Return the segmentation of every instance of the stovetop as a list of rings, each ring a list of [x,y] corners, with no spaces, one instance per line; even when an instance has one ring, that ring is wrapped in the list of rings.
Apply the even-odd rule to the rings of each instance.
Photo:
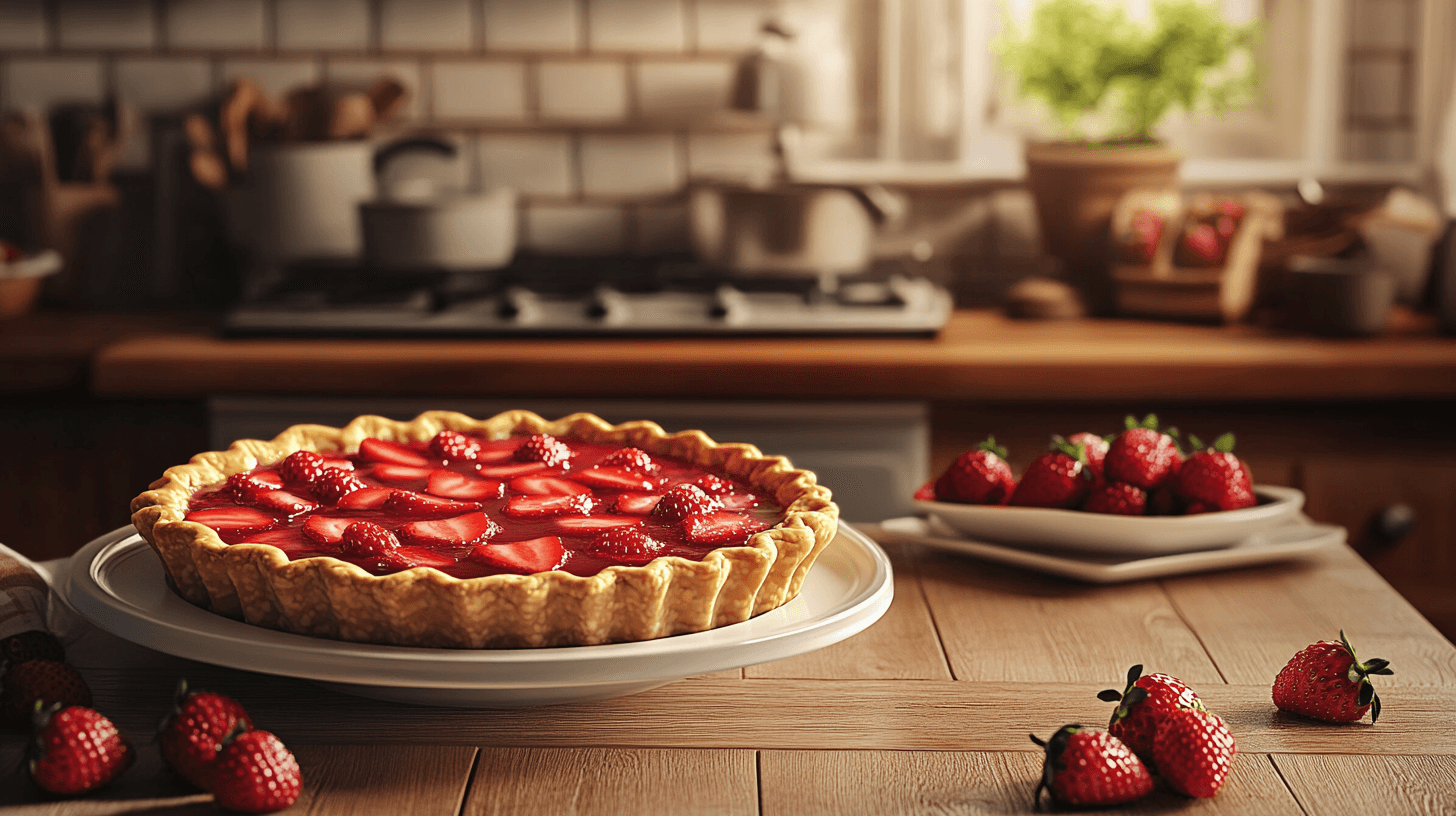
[[[620,262],[525,259],[504,270],[469,274],[449,273],[381,276],[356,268],[335,266],[297,267],[262,294],[235,307],[225,318],[224,330],[231,335],[326,336],[645,335],[862,335],[871,334],[934,335],[951,314],[952,300],[947,290],[892,263],[860,274],[823,279],[786,276],[736,276],[689,261]]]

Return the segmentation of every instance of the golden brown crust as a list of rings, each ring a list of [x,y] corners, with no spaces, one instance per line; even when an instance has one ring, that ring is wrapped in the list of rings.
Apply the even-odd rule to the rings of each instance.
[[[341,429],[315,425],[292,426],[270,442],[241,439],[226,451],[198,454],[187,464],[173,467],[131,504],[133,523],[161,558],[172,585],[189,602],[253,624],[295,633],[362,642],[430,647],[503,648],[584,645],[651,639],[736,623],[779,606],[796,596],[815,558],[836,534],[838,508],[811,472],[794,469],[785,458],[764,456],[753,445],[716,443],[698,430],[667,434],[655,423],[639,421],[615,426],[584,412],[551,422],[527,411],[511,411],[480,421],[456,412],[430,411],[407,423],[363,415]],[[700,561],[662,556],[643,566],[612,566],[589,578],[556,572],[461,579],[424,567],[378,577],[339,559],[320,557],[290,561],[280,549],[262,544],[225,545],[213,529],[184,519],[190,497],[200,488],[220,483],[230,475],[277,461],[297,450],[354,453],[364,438],[424,442],[445,428],[497,438],[539,433],[642,448],[650,453],[683,459],[755,486],[786,508],[783,522],[752,537],[745,546],[719,548]]]

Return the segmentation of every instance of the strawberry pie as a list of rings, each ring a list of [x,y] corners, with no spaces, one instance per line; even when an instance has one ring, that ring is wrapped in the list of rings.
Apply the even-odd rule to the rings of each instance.
[[[296,425],[270,442],[243,440],[174,468],[132,503],[133,523],[161,558],[170,584],[189,602],[253,624],[301,634],[362,642],[430,647],[501,648],[583,645],[650,639],[735,624],[795,598],[810,566],[836,532],[837,508],[812,474],[743,444],[717,444],[697,430],[669,435],[650,421],[613,425],[583,413],[552,422],[519,410],[482,420],[437,410],[405,423],[367,415],[342,428]]]

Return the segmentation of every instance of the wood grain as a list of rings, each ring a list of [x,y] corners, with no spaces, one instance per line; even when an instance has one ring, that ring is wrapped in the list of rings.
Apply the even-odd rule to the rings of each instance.
[[[1456,814],[1456,756],[1321,756],[1275,755],[1273,760],[1306,812],[1312,814],[1336,813],[1425,814]]]
[[[300,745],[289,742],[304,774],[305,791],[294,807],[315,816],[346,816],[366,812],[390,813],[453,814],[460,811],[476,750],[468,746],[384,745]]]
[[[889,679],[952,679],[920,583],[918,563],[901,547],[886,547],[894,573],[895,598],[884,617],[860,634],[825,648],[784,660],[747,667],[743,672],[749,678]]]
[[[613,749],[531,749],[483,748],[462,813],[466,816],[491,816],[507,814],[541,814],[545,816],[586,816],[630,813],[645,816],[656,814],[717,814],[751,816],[757,813],[757,789],[754,751],[720,751]]]
[[[1096,587],[1069,581],[1060,581],[951,555],[927,554],[923,560],[922,579],[927,599],[956,680],[1084,681],[1102,684],[1098,688],[1121,687],[1130,665],[1143,664],[1148,670],[1168,672],[1193,684],[1222,682],[1223,678],[1157,583],[1145,582],[1109,587]]]

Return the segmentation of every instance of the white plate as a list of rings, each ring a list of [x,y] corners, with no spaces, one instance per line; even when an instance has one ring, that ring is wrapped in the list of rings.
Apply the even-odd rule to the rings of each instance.
[[[131,526],[95,539],[76,554],[57,588],[68,603],[92,623],[120,637],[161,652],[226,667],[308,679],[353,694],[398,702],[465,707],[498,708],[604,699],[639,692],[689,676],[777,660],[822,648],[862,631],[885,614],[894,595],[890,563],[877,544],[841,522],[839,535],[821,554],[793,601],[748,621],[704,632],[641,642],[565,648],[501,650],[458,650],[369,645],[296,635],[246,624],[193,606],[165,587],[161,562]]]
[[[865,533],[880,541],[913,542],[994,562],[1090,583],[1106,584],[1257,565],[1296,558],[1345,541],[1346,529],[1334,525],[1316,524],[1299,515],[1294,522],[1264,529],[1229,547],[1151,557],[1134,557],[1103,555],[1075,555],[1007,546],[964,538],[933,520],[911,517],[886,520],[879,525],[863,525]]]
[[[1304,493],[1294,488],[1260,485],[1253,488],[1264,504],[1240,510],[1182,516],[1125,516],[1058,509],[978,505],[916,500],[919,511],[937,518],[961,534],[978,540],[1091,553],[1148,556],[1170,554],[1236,544],[1259,530],[1295,520],[1304,503]]]

